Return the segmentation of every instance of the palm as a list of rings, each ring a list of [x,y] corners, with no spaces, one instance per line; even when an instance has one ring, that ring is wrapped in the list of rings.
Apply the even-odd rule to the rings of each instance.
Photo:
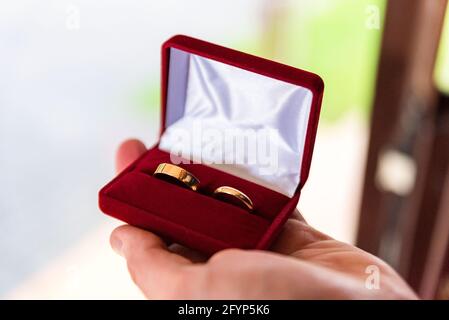
[[[142,286],[143,292],[149,297],[186,298],[214,298],[218,299],[229,298],[263,299],[272,298],[290,298],[303,299],[318,298],[322,299],[365,298],[416,298],[413,293],[392,268],[379,259],[353,246],[334,240],[312,228],[304,222],[297,219],[290,219],[272,247],[272,252],[260,251],[246,251],[234,249],[222,251],[208,258],[199,253],[178,245],[172,245],[168,248],[162,244],[163,249],[172,252],[171,257],[184,271],[180,281],[164,293],[158,292],[155,286]],[[379,272],[379,287],[366,287],[366,280],[369,275],[365,272],[369,266],[374,266]],[[252,283],[252,287],[242,286],[242,283]]]

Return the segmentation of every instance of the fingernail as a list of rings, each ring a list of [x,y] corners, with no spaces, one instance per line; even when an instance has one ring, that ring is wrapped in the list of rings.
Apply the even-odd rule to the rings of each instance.
[[[121,240],[116,236],[112,236],[110,242],[112,248],[118,255],[123,256],[122,250],[123,244]]]

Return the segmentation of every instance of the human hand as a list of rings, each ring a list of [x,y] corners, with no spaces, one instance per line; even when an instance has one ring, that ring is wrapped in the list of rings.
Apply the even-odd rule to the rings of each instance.
[[[337,241],[309,226],[296,211],[294,216],[288,220],[279,236],[269,251],[230,249],[219,252],[209,258],[197,252],[175,244],[169,245],[153,233],[128,225],[119,227],[112,232],[110,239],[111,247],[126,259],[129,271],[133,280],[147,298],[160,299],[417,299],[416,295],[393,269],[380,259],[351,245]],[[121,145],[117,153],[116,166],[119,172],[147,149],[138,140],[129,140]],[[367,285],[368,275],[365,270],[371,270],[379,274],[370,276],[378,280],[378,286],[373,288]]]

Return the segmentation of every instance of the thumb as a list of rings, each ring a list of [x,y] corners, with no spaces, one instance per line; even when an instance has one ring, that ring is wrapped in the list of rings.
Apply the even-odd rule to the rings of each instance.
[[[146,151],[145,145],[140,141],[135,139],[131,139],[122,143],[118,149],[116,155],[116,171],[119,173]]]
[[[131,277],[135,283],[143,292],[148,297],[158,296],[155,293],[161,296],[170,295],[178,285],[179,280],[185,271],[185,267],[192,263],[185,258],[170,252],[167,248],[163,240],[154,234],[132,226],[125,225],[115,229],[112,233],[110,239],[111,245],[115,251],[126,259],[128,267]]]

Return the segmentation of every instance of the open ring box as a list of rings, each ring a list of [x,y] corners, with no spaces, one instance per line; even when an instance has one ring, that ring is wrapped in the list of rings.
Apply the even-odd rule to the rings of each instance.
[[[162,45],[162,119],[160,139],[157,144],[129,166],[101,190],[99,196],[100,207],[103,212],[128,223],[151,231],[169,240],[208,254],[227,248],[267,249],[296,207],[309,171],[324,87],[323,81],[317,75],[285,65],[185,36],[175,36]],[[200,190],[196,192],[162,180],[152,175],[158,165],[163,162],[173,163],[189,171],[200,180]],[[231,186],[243,192],[252,199],[255,209],[251,212],[213,197],[213,191],[220,186]]]

